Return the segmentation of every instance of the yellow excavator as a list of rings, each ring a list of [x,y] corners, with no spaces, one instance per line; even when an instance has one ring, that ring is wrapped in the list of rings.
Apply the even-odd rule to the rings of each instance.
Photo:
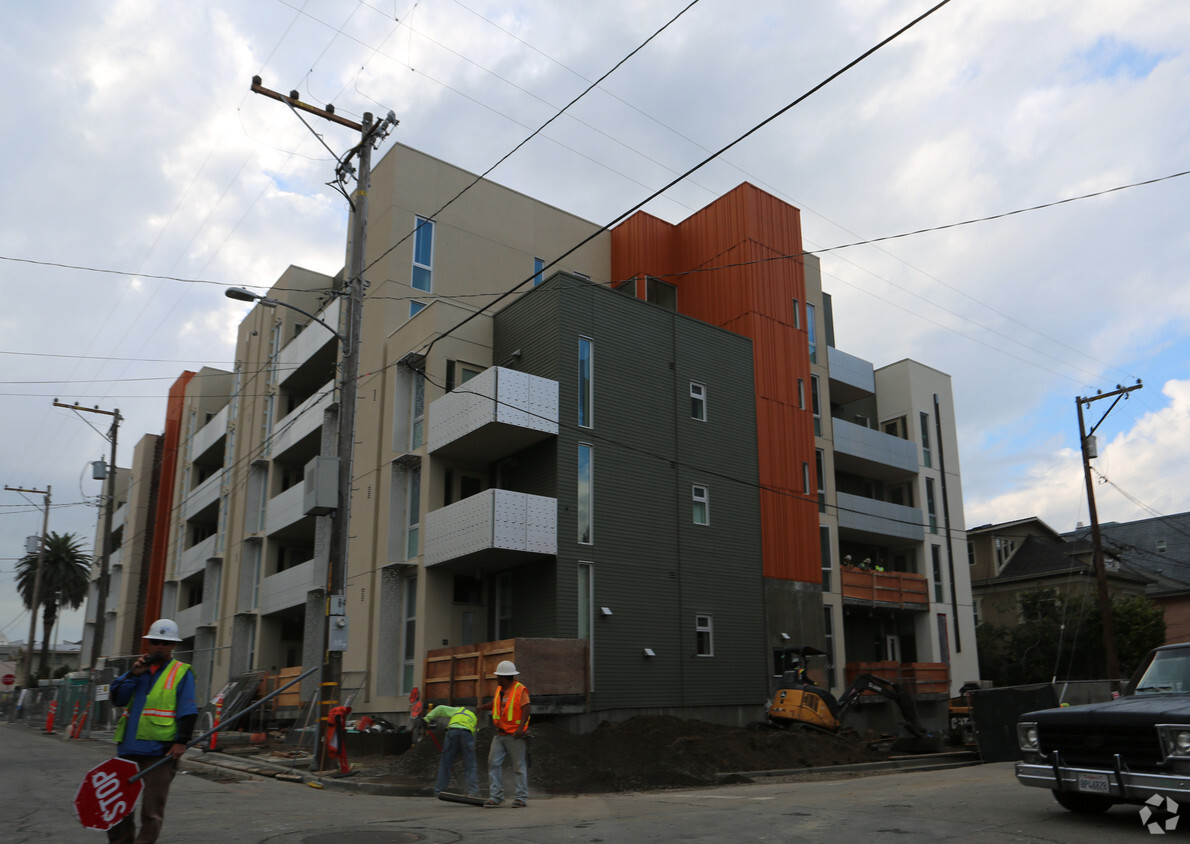
[[[917,739],[927,736],[928,732],[919,722],[914,701],[898,684],[871,674],[860,674],[837,699],[827,690],[813,683],[808,673],[807,660],[814,656],[828,656],[825,652],[808,645],[796,646],[775,652],[777,664],[782,670],[767,713],[769,723],[775,726],[806,726],[837,734],[844,730],[844,717],[857,704],[862,693],[870,691],[894,701],[899,708],[904,728]]]

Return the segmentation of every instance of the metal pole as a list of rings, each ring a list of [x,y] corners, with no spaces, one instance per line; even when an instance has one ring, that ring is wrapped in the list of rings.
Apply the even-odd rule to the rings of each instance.
[[[121,416],[117,408],[114,412],[110,436],[111,452],[107,483],[107,493],[105,507],[100,566],[96,605],[96,618],[89,665],[93,675],[101,652],[105,630],[106,597],[109,586],[109,565],[112,537],[112,525],[116,493],[115,487],[118,432]]]
[[[342,604],[345,588],[353,473],[353,457],[364,286],[363,281],[372,141],[373,115],[365,112],[362,120],[358,176],[353,202],[348,288],[339,401],[337,455],[339,459],[338,504],[332,519],[328,558],[328,573],[324,643],[327,648],[318,695],[318,717],[311,768],[320,771],[325,753],[322,725],[328,720],[330,709],[340,703],[342,672],[342,650],[330,650],[332,627],[339,619],[346,620]]]

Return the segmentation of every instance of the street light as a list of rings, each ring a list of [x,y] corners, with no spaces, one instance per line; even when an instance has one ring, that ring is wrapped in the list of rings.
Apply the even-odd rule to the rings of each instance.
[[[242,287],[233,287],[225,289],[224,295],[228,298],[239,301],[256,302],[262,306],[270,308],[281,306],[298,312],[323,326],[335,336],[344,346],[344,355],[350,354],[347,338],[337,330],[317,316],[297,306],[256,293]]]

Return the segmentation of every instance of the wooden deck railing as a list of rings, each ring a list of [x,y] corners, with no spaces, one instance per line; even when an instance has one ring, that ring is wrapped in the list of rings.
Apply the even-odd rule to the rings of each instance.
[[[885,604],[912,605],[922,608],[927,607],[929,602],[928,584],[925,577],[918,574],[903,572],[882,572],[849,568],[844,568],[841,572],[842,593],[844,598]]]

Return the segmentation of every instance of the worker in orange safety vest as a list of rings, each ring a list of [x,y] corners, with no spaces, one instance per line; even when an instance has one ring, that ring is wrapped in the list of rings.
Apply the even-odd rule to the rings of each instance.
[[[503,765],[506,758],[512,758],[516,786],[512,808],[526,807],[528,794],[527,749],[528,728],[530,717],[530,700],[526,687],[514,678],[519,674],[513,661],[504,660],[499,663],[495,672],[498,686],[493,701],[479,708],[492,710],[495,730],[489,753],[489,799],[484,803],[484,807],[497,807],[504,801]]]

